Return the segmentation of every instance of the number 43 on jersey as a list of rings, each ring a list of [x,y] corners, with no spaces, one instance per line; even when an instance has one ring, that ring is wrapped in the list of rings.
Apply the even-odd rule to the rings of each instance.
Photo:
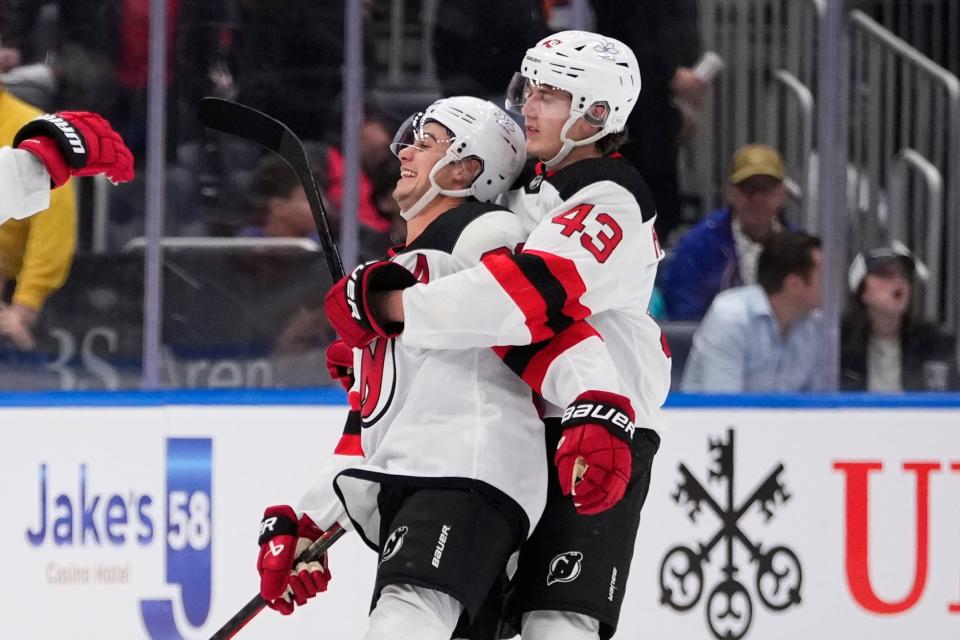
[[[600,224],[601,229],[595,236],[585,232],[586,227],[584,222],[596,206],[591,204],[582,204],[554,217],[551,222],[563,226],[561,233],[567,237],[571,237],[575,234],[580,234],[580,244],[593,255],[599,263],[603,263],[607,260],[623,238],[623,232],[618,223],[607,213],[596,213],[595,220]]]

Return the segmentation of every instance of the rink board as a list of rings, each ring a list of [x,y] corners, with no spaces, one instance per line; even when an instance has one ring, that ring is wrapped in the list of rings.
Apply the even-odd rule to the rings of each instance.
[[[674,401],[658,456],[632,568],[618,638],[720,638],[725,636],[751,638],[960,638],[960,402],[956,397],[850,401],[827,396],[803,400],[733,400],[710,408],[697,398]],[[0,396],[0,425],[4,426],[0,473],[7,522],[0,530],[0,548],[6,552],[0,637],[93,639],[206,638],[256,592],[255,541],[263,506],[296,500],[311,480],[311,465],[335,445],[345,411],[335,393],[235,394]],[[310,637],[361,638],[377,558],[350,535],[333,550],[331,590],[288,619],[266,610],[238,638]],[[624,588],[622,571],[603,592]]]

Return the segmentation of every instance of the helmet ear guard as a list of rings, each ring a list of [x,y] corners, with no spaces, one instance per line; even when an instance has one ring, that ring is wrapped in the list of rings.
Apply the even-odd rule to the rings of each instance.
[[[460,159],[460,166],[465,173],[471,173],[468,167],[470,163],[476,163],[476,168],[469,177],[469,183],[465,186],[470,187],[473,183],[484,171],[484,164],[483,159],[474,155],[473,155]]]
[[[605,101],[595,101],[585,110],[582,116],[585,122],[593,126],[603,128],[607,122],[610,112],[609,104]]]

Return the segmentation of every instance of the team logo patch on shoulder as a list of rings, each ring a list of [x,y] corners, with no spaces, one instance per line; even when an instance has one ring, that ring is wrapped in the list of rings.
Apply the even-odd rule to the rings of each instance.
[[[547,586],[557,583],[567,583],[572,582],[578,578],[582,569],[583,553],[576,551],[569,551],[556,555],[549,564],[547,580]]]
[[[407,526],[400,526],[392,532],[384,544],[380,560],[380,563],[386,562],[396,555],[402,547],[405,534],[409,531]]]
[[[528,185],[527,190],[530,192],[535,192],[539,190],[541,184],[543,179],[543,175],[537,175],[532,179]]]

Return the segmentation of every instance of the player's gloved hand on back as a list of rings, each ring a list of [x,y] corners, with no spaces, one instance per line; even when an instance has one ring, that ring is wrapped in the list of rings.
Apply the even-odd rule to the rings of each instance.
[[[331,379],[339,382],[348,393],[354,382],[353,365],[353,350],[342,340],[336,340],[327,347],[326,354],[326,363]]]
[[[554,459],[563,495],[572,495],[578,514],[589,515],[599,513],[613,506],[623,497],[631,476],[632,460],[631,442],[635,428],[635,415],[629,399],[617,394],[600,391],[589,391],[582,394],[565,410],[561,422],[562,435]]]
[[[407,269],[396,263],[388,261],[375,261],[363,264],[357,267],[348,275],[333,285],[326,295],[324,307],[328,320],[346,345],[352,348],[364,347],[378,337],[392,338],[397,336],[402,330],[402,323],[392,322],[382,322],[377,316],[370,304],[370,299],[375,293],[408,288],[417,283],[416,279]]]
[[[326,553],[319,559],[309,562],[302,562],[294,566],[295,558],[324,534],[305,513],[298,520],[292,507],[285,504],[266,508],[261,524],[257,568],[260,575],[260,594],[267,601],[267,605],[285,615],[292,613],[296,605],[302,606],[318,593],[325,591],[331,578]]]
[[[119,135],[104,118],[94,113],[65,111],[52,114],[44,114],[24,125],[15,136],[13,146],[30,152],[39,158],[47,169],[54,187],[59,187],[72,176],[90,176],[103,173],[115,184],[131,180],[134,176],[134,162],[132,154]]]

